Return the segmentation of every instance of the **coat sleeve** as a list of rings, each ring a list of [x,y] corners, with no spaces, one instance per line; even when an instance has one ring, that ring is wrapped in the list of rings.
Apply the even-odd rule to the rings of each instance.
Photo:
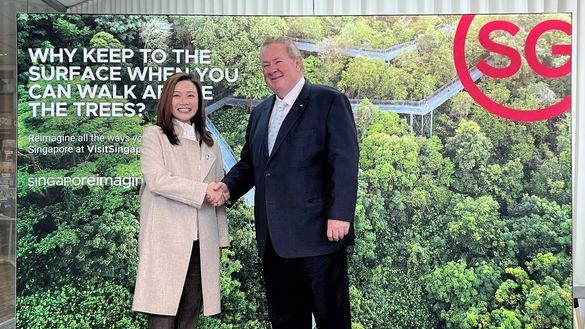
[[[143,135],[140,153],[140,159],[141,169],[144,181],[152,193],[176,201],[187,204],[200,209],[204,201],[207,187],[207,183],[200,182],[189,178],[175,175],[169,171],[165,164],[164,143],[169,143],[162,132],[157,126],[153,126],[146,129]]]
[[[357,198],[359,153],[356,126],[350,104],[347,98],[341,93],[337,93],[331,105],[327,119],[327,161],[330,175],[329,180],[329,197],[327,205],[327,218],[353,222]]]

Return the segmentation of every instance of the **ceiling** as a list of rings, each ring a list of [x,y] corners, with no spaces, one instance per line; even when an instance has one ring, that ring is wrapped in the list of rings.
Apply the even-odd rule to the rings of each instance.
[[[61,0],[57,2],[59,2],[63,4],[64,6],[69,7],[76,5],[83,2],[88,1],[86,0]]]
[[[66,12],[68,8],[79,4],[87,1],[89,0],[41,0],[44,2],[48,5],[54,9],[59,12]]]

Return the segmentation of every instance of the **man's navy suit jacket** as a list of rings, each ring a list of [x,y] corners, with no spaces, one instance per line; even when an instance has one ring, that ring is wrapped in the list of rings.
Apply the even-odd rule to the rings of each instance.
[[[264,100],[252,111],[246,133],[246,141],[241,153],[241,159],[230,171],[223,180],[230,190],[230,198],[233,203],[255,185],[255,215],[256,237],[260,255],[264,254],[268,232],[277,255],[285,258],[317,256],[337,251],[349,243],[353,243],[354,235],[352,222],[348,236],[338,243],[327,240],[327,218],[353,222],[357,193],[358,145],[356,129],[351,106],[347,98],[335,89],[306,82],[282,124],[270,156],[267,149],[268,124],[275,99],[274,95]]]

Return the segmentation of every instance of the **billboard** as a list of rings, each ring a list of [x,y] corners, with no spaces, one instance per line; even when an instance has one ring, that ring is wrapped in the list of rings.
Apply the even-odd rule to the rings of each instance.
[[[348,96],[354,109],[360,144],[360,182],[355,226],[356,244],[350,251],[350,286],[353,328],[467,328],[500,327],[571,328],[571,121],[570,14],[429,16],[174,16],[19,14],[18,19],[18,177],[17,324],[24,328],[144,328],[145,316],[130,312],[136,270],[140,174],[139,151],[141,132],[154,122],[155,108],[162,81],[176,71],[189,71],[203,83],[209,129],[221,146],[226,171],[238,160],[250,111],[262,99],[272,94],[264,83],[258,59],[260,45],[269,36],[291,36],[303,54],[305,76],[310,82],[333,86]],[[232,246],[222,253],[222,314],[199,319],[201,328],[269,328],[260,264],[255,247],[251,198],[244,198],[228,211]]]

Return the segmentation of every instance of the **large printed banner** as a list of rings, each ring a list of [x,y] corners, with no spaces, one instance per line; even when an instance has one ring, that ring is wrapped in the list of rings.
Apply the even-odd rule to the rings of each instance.
[[[19,328],[146,328],[145,316],[130,312],[136,270],[140,174],[139,151],[142,130],[155,121],[155,108],[163,80],[177,71],[189,71],[203,83],[209,128],[222,148],[226,171],[238,160],[249,114],[260,100],[271,94],[264,83],[258,59],[260,45],[269,36],[293,37],[304,57],[304,76],[311,82],[336,87],[348,96],[354,109],[360,144],[360,182],[355,224],[357,243],[350,250],[350,282],[353,328],[571,328],[571,83],[571,15],[358,16],[312,17],[122,16],[47,14],[22,14],[18,16],[18,183],[17,320]],[[222,314],[200,319],[200,328],[269,328],[261,270],[254,241],[252,205],[244,198],[228,211],[232,246],[222,254]]]

